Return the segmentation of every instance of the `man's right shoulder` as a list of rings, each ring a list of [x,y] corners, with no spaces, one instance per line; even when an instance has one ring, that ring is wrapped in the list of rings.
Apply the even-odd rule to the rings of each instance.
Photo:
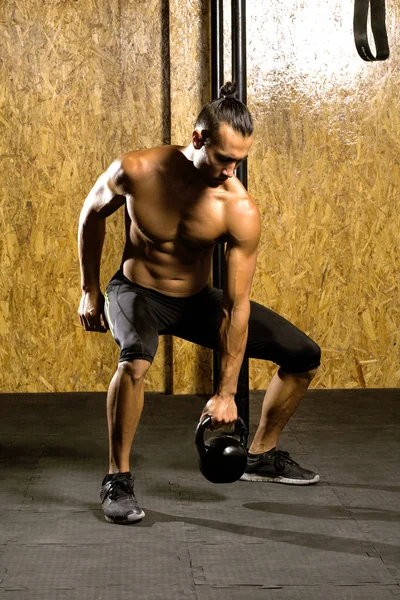
[[[146,149],[132,150],[122,155],[118,160],[120,167],[126,175],[136,177],[134,176],[148,175],[150,171],[157,171],[163,168],[179,150],[178,146],[165,145]]]

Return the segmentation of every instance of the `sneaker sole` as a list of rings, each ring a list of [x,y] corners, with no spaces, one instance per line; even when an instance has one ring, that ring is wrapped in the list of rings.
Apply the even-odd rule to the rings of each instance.
[[[284,484],[295,485],[309,485],[316,484],[319,480],[319,475],[315,475],[313,479],[308,480],[298,479],[291,479],[283,477],[272,477],[260,475],[249,473],[244,473],[239,479],[243,481],[262,482],[267,482]]]
[[[126,519],[120,519],[116,518],[114,519],[105,515],[104,516],[105,520],[110,523],[117,524],[131,524],[136,523],[140,521],[144,518],[145,514],[143,509],[139,515],[131,515]]]

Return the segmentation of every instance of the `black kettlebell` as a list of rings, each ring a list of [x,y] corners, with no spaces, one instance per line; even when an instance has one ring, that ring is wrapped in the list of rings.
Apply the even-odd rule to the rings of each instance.
[[[211,416],[205,415],[200,421],[196,429],[195,440],[196,445],[199,455],[199,464],[200,470],[204,477],[213,483],[230,483],[239,479],[244,473],[247,463],[247,452],[245,446],[247,435],[247,428],[240,416],[235,423],[235,434],[240,436],[240,441],[231,433],[224,432],[204,442],[204,431],[211,424],[212,420]]]

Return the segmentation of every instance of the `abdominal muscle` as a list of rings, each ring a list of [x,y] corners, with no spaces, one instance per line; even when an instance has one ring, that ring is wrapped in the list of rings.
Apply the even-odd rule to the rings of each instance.
[[[209,282],[211,269],[213,245],[195,253],[195,259],[192,254],[190,261],[187,253],[182,249],[176,248],[176,243],[171,242],[171,248],[167,252],[166,244],[162,244],[162,248],[157,248],[157,244],[146,244],[146,248],[140,248],[141,244],[135,245],[128,242],[125,248],[122,263],[122,269],[125,276],[132,281],[144,287],[150,288],[169,296],[184,297],[193,295],[201,291]]]

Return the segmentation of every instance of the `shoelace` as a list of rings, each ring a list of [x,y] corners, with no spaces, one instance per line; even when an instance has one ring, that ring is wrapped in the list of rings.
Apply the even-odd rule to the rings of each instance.
[[[114,479],[111,483],[109,492],[109,496],[111,500],[115,500],[122,496],[127,494],[134,497],[133,485],[131,481],[127,479]]]
[[[283,471],[285,467],[286,464],[291,464],[297,466],[299,466],[299,464],[293,460],[290,456],[289,452],[285,451],[277,450],[275,452],[275,465],[279,470]]]

